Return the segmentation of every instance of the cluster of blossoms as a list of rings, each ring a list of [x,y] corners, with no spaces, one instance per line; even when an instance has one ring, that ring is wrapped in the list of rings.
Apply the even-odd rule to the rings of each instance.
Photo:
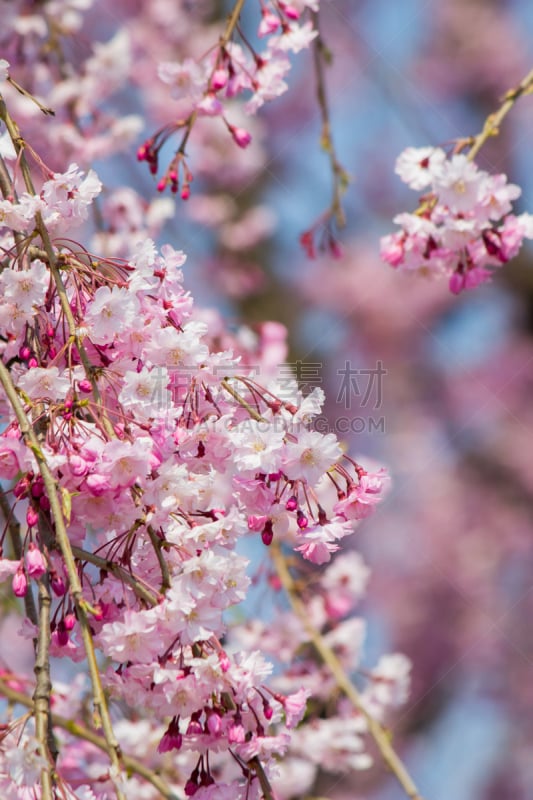
[[[243,94],[249,95],[244,107],[245,115],[254,115],[265,103],[279,97],[288,90],[286,78],[291,66],[289,53],[297,53],[308,47],[318,34],[311,20],[301,22],[302,14],[307,10],[318,12],[318,0],[297,0],[291,3],[273,0],[261,5],[261,18],[257,33],[260,39],[267,38],[265,49],[259,54],[244,36],[242,45],[230,40],[232,29],[222,37],[220,44],[202,60],[188,58],[179,62],[160,62],[158,69],[159,79],[169,87],[173,103],[173,115],[176,121],[166,125],[144,143],[138,150],[138,160],[147,162],[151,173],[157,175],[161,148],[174,132],[184,129],[182,142],[157,185],[158,191],[164,191],[167,185],[174,194],[179,190],[182,199],[188,199],[193,177],[185,159],[185,147],[192,128],[198,117],[219,117],[236,144],[243,149],[250,144],[252,137],[248,129],[230,122],[232,103]]]
[[[491,175],[481,169],[463,153],[449,156],[440,148],[407,148],[397,159],[396,171],[405,183],[416,191],[427,190],[421,199],[420,206],[415,213],[400,213],[393,221],[401,226],[401,231],[382,237],[380,254],[385,262],[398,269],[448,277],[450,289],[455,295],[465,289],[472,288],[490,279],[490,268],[503,265],[518,253],[524,238],[533,238],[533,217],[526,213],[516,216],[512,213],[512,202],[522,193],[518,186],[508,183],[505,174]]]
[[[95,646],[110,662],[103,681],[112,694],[132,709],[131,725],[135,727],[135,710],[142,707],[154,746],[146,760],[159,770],[159,760],[172,751],[171,776],[179,796],[251,798],[260,796],[261,780],[273,779],[275,758],[290,751],[290,731],[305,715],[307,697],[317,695],[317,709],[328,707],[333,683],[307,652],[298,667],[297,649],[310,640],[302,627],[290,644],[293,663],[275,690],[265,683],[271,669],[260,637],[248,637],[245,648],[228,634],[227,612],[248,596],[247,560],[235,550],[242,537],[255,537],[262,548],[276,542],[299,553],[311,564],[327,564],[357,520],[369,515],[382,495],[386,480],[384,472],[369,473],[343,453],[335,435],[315,432],[310,425],[324,402],[320,389],[304,397],[295,383],[281,392],[272,369],[272,350],[279,353],[279,332],[269,330],[255,350],[213,325],[213,318],[195,308],[181,281],[185,255],[166,244],[158,254],[152,240],[140,240],[129,260],[96,259],[65,235],[86,216],[101,187],[96,174],[71,165],[65,173],[49,173],[38,194],[14,191],[1,202],[1,245],[6,256],[0,280],[1,357],[18,395],[19,411],[7,392],[1,399],[0,480],[11,481],[10,518],[21,525],[20,558],[0,558],[0,578],[11,579],[14,596],[25,598],[45,579],[52,595],[49,655],[82,662],[86,647],[66,551],[71,549],[90,616],[90,632]],[[334,561],[322,577],[313,601],[315,622],[350,670],[359,659],[363,630],[361,620],[341,621],[354,607],[364,587],[367,571],[354,555]],[[343,706],[340,719],[326,721],[321,713],[292,744],[295,761],[306,760],[314,737],[322,741],[320,752],[332,752],[331,769],[367,766],[364,716]],[[90,774],[78,766],[89,756],[68,736],[63,745],[58,777],[66,797],[105,798],[123,779],[109,771],[101,754]],[[36,791],[44,757],[30,739],[15,759],[6,737],[0,767],[0,785],[5,798],[21,798]],[[370,672],[364,703],[379,717],[405,698],[408,663],[397,656]],[[43,460],[52,476],[68,530],[68,546],[59,539],[53,500],[43,478]],[[295,635],[299,623],[287,615],[269,634],[278,658],[287,623]],[[147,787],[130,780],[123,787],[127,798],[153,798]],[[338,748],[329,741],[336,726],[350,725]],[[22,428],[22,412],[39,440],[38,452]],[[301,782],[309,784],[320,762],[314,757]],[[38,639],[36,620],[26,620],[25,636]],[[1,544],[17,534],[7,520]],[[264,366],[264,386],[255,381]],[[8,685],[20,686],[6,673]]]

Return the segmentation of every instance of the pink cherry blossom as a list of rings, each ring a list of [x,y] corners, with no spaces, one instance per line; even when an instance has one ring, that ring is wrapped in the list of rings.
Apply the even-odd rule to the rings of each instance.
[[[381,258],[396,269],[417,271],[431,275],[444,275],[448,277],[451,291],[456,294],[490,280],[490,267],[500,266],[517,254],[524,238],[530,238],[532,232],[528,213],[515,218],[511,213],[512,203],[521,193],[519,187],[508,183],[504,174],[489,175],[463,154],[455,154],[448,158],[442,149],[434,148],[408,148],[397,160],[396,170],[400,177],[414,189],[431,188],[423,198],[416,214],[401,213],[394,220],[403,231],[381,238]],[[507,249],[504,242],[507,229],[511,232],[512,246]]]

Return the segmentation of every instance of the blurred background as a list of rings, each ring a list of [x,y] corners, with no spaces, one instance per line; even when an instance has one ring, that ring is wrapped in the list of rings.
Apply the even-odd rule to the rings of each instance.
[[[395,159],[406,146],[446,145],[480,131],[486,117],[533,66],[533,5],[527,0],[371,0],[321,0],[320,28],[333,60],[325,72],[336,155],[352,180],[343,199],[347,223],[337,237],[343,256],[333,259],[327,231],[316,226],[314,240],[327,246],[310,261],[298,241],[301,234],[312,229],[331,202],[330,160],[320,148],[320,119],[312,54],[306,51],[295,57],[289,91],[248,120],[236,106],[231,121],[251,131],[254,141],[245,151],[236,147],[224,126],[208,118],[197,123],[188,150],[195,181],[188,203],[157,196],[155,181],[135,158],[135,147],[171,118],[168,90],[156,77],[157,61],[197,57],[212,44],[231,3],[118,0],[112,6],[100,0],[68,47],[70,62],[83,64],[91,37],[115,42],[104,55],[117,82],[102,80],[98,115],[62,90],[83,125],[100,127],[115,143],[89,153],[66,120],[58,119],[49,158],[63,169],[69,155],[80,164],[92,163],[106,183],[118,187],[103,197],[100,246],[119,256],[127,240],[144,231],[187,252],[186,280],[199,305],[216,306],[236,327],[243,322],[253,330],[267,319],[287,325],[290,365],[306,390],[319,385],[328,395],[324,421],[364,463],[389,468],[393,487],[375,515],[361,525],[354,541],[373,571],[363,614],[370,621],[365,660],[372,665],[381,652],[403,651],[414,661],[411,699],[390,726],[401,751],[424,796],[436,800],[529,800],[533,797],[533,448],[533,255],[525,251],[484,286],[455,298],[446,283],[398,273],[379,261],[379,237],[394,230],[393,215],[416,208],[417,198],[394,174]],[[476,161],[490,173],[504,172],[524,190],[515,208],[533,212],[533,97],[524,97],[507,117],[499,136],[486,144]],[[327,773],[326,764],[318,794],[340,800],[400,800],[403,792],[379,767],[340,779]],[[242,29],[257,44],[258,3],[246,3]],[[29,108],[24,130],[44,136],[41,117]],[[115,130],[113,115],[143,119]],[[151,204],[121,193],[127,183]]]

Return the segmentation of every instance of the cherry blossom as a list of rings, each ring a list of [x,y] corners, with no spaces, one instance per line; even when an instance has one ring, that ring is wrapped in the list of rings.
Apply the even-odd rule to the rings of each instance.
[[[450,289],[456,294],[467,288],[472,288],[490,279],[491,267],[501,266],[517,254],[524,238],[533,238],[532,215],[524,213],[517,217],[512,214],[512,201],[521,195],[519,186],[508,183],[505,174],[492,175],[482,170],[464,154],[459,153],[447,158],[443,149],[426,148],[408,148],[397,160],[396,171],[411,188],[418,190],[429,187],[429,191],[422,197],[420,207],[414,214],[404,213],[397,215],[394,220],[403,231],[383,237],[381,241],[381,255],[384,261],[398,269],[448,277]]]

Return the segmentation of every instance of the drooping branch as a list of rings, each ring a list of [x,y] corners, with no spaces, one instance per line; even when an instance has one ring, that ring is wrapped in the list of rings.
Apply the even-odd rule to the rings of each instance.
[[[308,612],[298,592],[279,545],[273,543],[270,548],[270,553],[281,583],[288,597],[293,610],[300,620],[308,634],[309,638],[319,657],[330,671],[339,688],[365,720],[370,734],[374,740],[385,763],[397,779],[408,797],[412,800],[423,800],[417,788],[403,763],[392,746],[388,732],[383,727],[367,710],[359,692],[347,675],[335,653],[327,644],[310,620]]]
[[[120,771],[120,749],[113,730],[101,679],[88,617],[90,607],[83,597],[81,584],[67,530],[58,487],[40,446],[38,439],[22,405],[8,370],[0,358],[0,382],[17,419],[24,440],[35,456],[50,504],[50,509],[55,528],[55,534],[65,565],[70,585],[70,592],[75,604],[88,664],[93,692],[93,700],[96,716],[101,722],[110,759],[117,777]],[[117,800],[126,800],[121,789],[117,786]]]
[[[76,738],[89,742],[102,751],[108,753],[108,745],[105,739],[94,731],[80,723],[71,720],[55,713],[51,713],[51,720],[53,725],[63,729]],[[138,775],[148,781],[160,794],[166,800],[179,800],[178,796],[171,790],[162,778],[135,758],[122,753],[122,761],[125,769],[129,772]],[[31,698],[25,694],[12,689],[4,679],[0,678],[0,695],[4,697],[13,703],[17,703],[28,708],[32,708],[33,702]]]
[[[322,148],[327,154],[329,158],[332,180],[332,196],[331,205],[328,213],[335,221],[336,225],[340,228],[344,227],[346,223],[345,215],[342,205],[342,197],[348,185],[348,175],[339,161],[334,143],[331,129],[330,110],[326,89],[325,68],[331,61],[331,53],[327,47],[320,31],[319,20],[319,11],[313,14],[315,29],[319,32],[313,43],[313,50],[317,98],[322,124],[320,142]]]
[[[92,391],[96,404],[102,411],[102,423],[105,431],[112,439],[115,435],[114,429],[105,412],[93,369],[73,314],[62,277],[58,266],[57,257],[41,214],[37,212],[35,216],[36,224],[36,229],[41,237],[51,275],[57,290],[62,310],[67,323],[71,343],[76,345],[87,379],[91,382]],[[8,112],[3,99],[0,94],[0,118],[4,123],[18,156],[21,170],[27,191],[31,194],[36,194],[29,166],[24,151],[26,146],[17,125]]]

